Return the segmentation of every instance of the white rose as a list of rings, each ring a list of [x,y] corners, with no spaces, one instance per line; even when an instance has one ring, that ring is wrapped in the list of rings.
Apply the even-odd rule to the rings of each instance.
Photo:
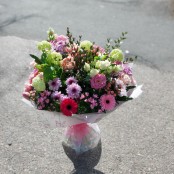
[[[88,72],[89,70],[90,72],[90,65],[89,64],[85,62],[84,69],[84,70]]]
[[[99,70],[95,69],[91,69],[90,73],[90,77],[92,77],[98,74],[99,72]]]
[[[104,60],[106,61],[101,61],[101,65],[100,66],[102,70],[104,70],[108,68],[111,64],[108,60]]]

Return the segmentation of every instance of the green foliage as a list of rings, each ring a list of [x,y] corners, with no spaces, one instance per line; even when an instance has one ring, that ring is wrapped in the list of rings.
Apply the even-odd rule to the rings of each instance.
[[[127,57],[125,58],[125,62],[128,62],[126,63],[130,62],[130,63],[137,60],[138,56],[133,56],[135,57],[130,56],[132,57]]]
[[[126,101],[134,99],[126,96],[122,96],[124,97],[117,96],[116,99],[118,101]]]
[[[44,64],[46,61],[47,56],[46,52],[43,52],[41,56],[41,60]]]
[[[127,91],[131,89],[133,89],[137,86],[130,86],[126,87],[126,89]]]
[[[52,80],[56,77],[56,75],[54,67],[50,66],[46,64],[42,67],[43,69],[43,74],[45,82],[49,82],[47,81]]]
[[[80,102],[78,104],[78,113],[83,114],[84,113],[88,113],[90,111],[90,107],[89,103],[85,102],[84,100],[80,100]]]
[[[126,34],[127,36],[128,32],[122,32],[122,35],[118,38],[112,41],[109,37],[107,40],[107,42],[105,48],[106,53],[108,53],[113,49],[120,48],[121,44],[121,42],[125,40],[126,38]]]
[[[34,60],[35,58],[35,62],[38,64],[42,64],[42,62],[37,56],[30,54],[30,55]]]

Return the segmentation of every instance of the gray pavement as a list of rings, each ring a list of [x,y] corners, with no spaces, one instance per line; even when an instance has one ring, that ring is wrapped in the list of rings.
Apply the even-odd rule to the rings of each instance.
[[[173,70],[174,62],[173,45],[174,34],[173,30],[174,26],[174,2],[167,0],[156,0],[152,1],[148,0],[105,0],[85,1],[75,0],[69,1],[65,0],[59,1],[23,1],[25,0],[4,1],[0,0],[0,89],[0,173],[5,174],[68,174],[73,168],[72,164],[63,151],[61,144],[63,128],[57,129],[46,129],[40,120],[40,112],[30,108],[21,102],[21,94],[23,89],[23,85],[30,71],[28,65],[31,60],[29,56],[30,53],[37,54],[35,45],[37,40],[45,39],[47,27],[52,26],[59,33],[65,33],[66,26],[69,26],[74,34],[83,34],[85,39],[95,40],[99,44],[104,45],[104,40],[108,37],[115,37],[122,31],[129,31],[129,38],[122,47],[130,50],[134,54],[140,55],[134,67],[134,74],[139,84],[144,84],[143,88],[144,94],[137,99],[126,103],[112,114],[99,122],[102,134],[102,157],[96,169],[107,174],[174,174],[174,111],[173,105],[174,99],[174,79]]]
[[[94,41],[100,45],[104,45],[105,41],[108,37],[115,38],[123,31],[129,31],[128,39],[123,46],[124,48],[128,48],[132,53],[141,56],[138,58],[142,61],[147,62],[155,67],[163,70],[164,71],[173,71],[174,60],[173,57],[174,43],[173,45],[174,33],[173,31],[174,27],[174,0],[90,0],[86,1],[78,0],[34,0],[26,1],[28,0],[18,0],[8,1],[0,0],[0,35],[5,36],[9,35],[16,36],[28,39],[38,40],[45,39],[45,32],[50,26],[54,28],[58,34],[64,34],[67,26],[69,26],[72,31],[75,35],[83,34],[84,38]]]

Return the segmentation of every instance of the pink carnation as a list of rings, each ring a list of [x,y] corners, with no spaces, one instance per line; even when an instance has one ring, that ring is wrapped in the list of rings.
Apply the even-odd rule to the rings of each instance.
[[[100,89],[106,86],[106,76],[103,74],[99,74],[95,75],[95,76],[91,78],[90,83],[91,83],[91,87],[95,89]]]

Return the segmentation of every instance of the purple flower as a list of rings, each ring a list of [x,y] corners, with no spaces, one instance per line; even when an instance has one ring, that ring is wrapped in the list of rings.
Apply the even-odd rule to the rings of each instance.
[[[64,49],[68,41],[68,38],[66,36],[62,35],[58,36],[57,36],[56,40],[55,40],[51,42],[52,46],[53,49],[57,52],[64,53]]]
[[[80,92],[82,91],[81,87],[77,84],[73,83],[74,84],[69,85],[66,90],[68,95],[68,97],[69,97],[73,99],[75,98],[79,98],[80,96]]]
[[[123,64],[123,72],[127,74],[128,75],[132,75],[132,71],[131,67],[127,64]]]
[[[66,99],[68,99],[70,98],[66,95],[62,94],[60,102],[61,102]]]
[[[39,97],[41,98],[38,98],[38,103],[43,103],[44,102],[44,98],[43,97]]]
[[[73,83],[77,83],[77,80],[73,77],[69,77],[66,81],[66,85],[68,86],[72,84]]]
[[[61,92],[56,91],[52,93],[51,97],[55,100],[61,101],[62,94],[61,93]]]
[[[67,37],[63,35],[59,35],[58,37],[57,35],[56,41],[58,42],[62,41],[67,43],[68,42],[68,38]]]
[[[95,99],[91,97],[87,100],[90,104],[91,102],[90,107],[91,109],[95,109],[93,108],[98,105]]]
[[[55,78],[54,80],[50,80],[48,83],[49,85],[49,89],[55,91],[56,91],[60,88],[58,87],[61,87],[61,82],[59,78]]]

